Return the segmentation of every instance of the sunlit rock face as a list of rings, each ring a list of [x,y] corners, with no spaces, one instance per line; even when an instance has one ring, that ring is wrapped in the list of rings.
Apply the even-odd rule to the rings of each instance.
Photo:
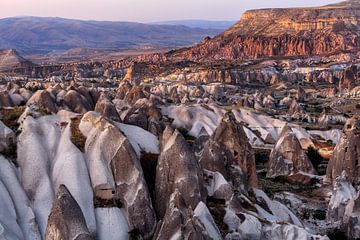
[[[359,47],[359,40],[357,31],[360,25],[360,4],[355,1],[347,1],[342,3],[320,7],[304,8],[291,8],[250,10],[245,13],[239,22],[234,25],[222,34],[212,39],[206,41],[192,48],[173,53],[174,57],[200,60],[219,59],[258,58],[262,57],[285,56],[315,55],[355,49]]]

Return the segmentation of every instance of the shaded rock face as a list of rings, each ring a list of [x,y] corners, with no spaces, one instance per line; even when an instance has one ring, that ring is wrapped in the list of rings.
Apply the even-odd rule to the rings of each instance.
[[[343,75],[340,80],[339,83],[339,89],[343,89],[348,91],[349,92],[356,86],[357,76],[357,68],[356,66],[352,66],[348,68],[343,72]]]
[[[196,60],[252,58],[280,56],[316,55],[341,51],[357,49],[360,43],[357,31],[359,28],[359,14],[360,4],[354,0],[334,5],[301,9],[297,8],[281,9],[265,9],[248,11],[242,16],[241,20],[222,34],[208,41],[203,42],[195,47],[178,51],[173,54],[174,58],[179,58]]]
[[[111,101],[109,100],[105,94],[101,94],[99,99],[95,107],[95,111],[99,113],[103,116],[114,121],[120,122],[121,120],[119,115],[115,107]]]
[[[146,98],[145,94],[144,93],[141,88],[142,87],[137,86],[133,86],[130,91],[126,94],[124,100],[130,105],[132,105],[136,103],[139,99]]]
[[[143,98],[138,100],[129,110],[124,118],[124,122],[131,125],[135,125],[147,130],[157,136],[161,135],[164,129],[164,125],[161,121],[162,115],[159,109],[150,103],[147,99]]]
[[[356,198],[355,198],[348,203],[347,207],[347,211],[344,217],[343,222],[344,228],[347,236],[351,239],[359,239],[360,237],[360,197],[359,193],[358,193]]]
[[[58,192],[53,204],[49,217],[46,232],[45,239],[52,240],[84,239],[88,240],[94,239],[90,234],[87,228],[85,219],[80,207],[69,191],[64,185],[60,185]]]
[[[191,239],[195,240],[200,239],[211,239],[208,235],[204,226],[194,214],[192,210],[188,208],[186,201],[181,194],[178,189],[175,189],[174,193],[170,196],[168,205],[167,203],[166,213],[162,222],[159,232],[155,235],[154,239]]]
[[[57,111],[57,107],[54,100],[48,92],[44,90],[39,90],[28,100],[27,105],[32,105],[34,104],[41,108],[47,109],[49,111],[53,113],[56,113]]]
[[[291,115],[296,114],[304,114],[305,112],[304,110],[299,103],[295,100],[293,100],[289,108],[288,113],[289,114]]]
[[[349,218],[354,206],[354,200],[356,197],[356,191],[349,181],[348,177],[344,170],[341,175],[336,178],[333,189],[332,196],[329,203],[327,214],[327,220],[333,223],[338,222],[348,222]]]
[[[92,108],[91,104],[87,101],[86,97],[85,97],[78,92],[74,90],[69,90],[63,98],[64,102],[69,109],[74,112],[81,113],[85,113],[88,111],[92,110]]]
[[[268,164],[267,169],[267,177],[287,176],[299,172],[303,172],[313,174],[315,173],[314,167],[303,150],[299,141],[288,125],[285,125],[275,146],[270,155]]]
[[[177,189],[182,196],[186,205],[194,209],[199,202],[202,201],[204,194],[202,179],[203,179],[202,172],[192,149],[181,134],[176,130],[174,131],[168,127],[164,132],[162,143],[162,149],[160,153],[156,170],[155,193],[155,203],[159,218],[162,219],[165,215],[166,209],[168,205],[171,194]]]
[[[7,91],[4,91],[0,92],[0,107],[4,108],[5,107],[13,107],[14,105],[14,104],[8,92]]]
[[[0,152],[1,152],[7,149],[11,144],[15,143],[15,137],[16,137],[15,133],[2,122],[0,120]]]
[[[150,197],[139,159],[129,140],[123,134],[118,128],[93,111],[85,114],[81,121],[80,128],[83,134],[87,136],[85,147],[85,154],[87,157],[91,180],[94,188],[105,184],[114,188],[115,192],[114,197],[121,202],[129,222],[130,229],[139,231],[141,235],[146,238],[152,235],[155,227],[156,221],[155,213],[153,209]]]
[[[337,176],[340,176],[343,171],[345,171],[349,178],[350,182],[356,185],[360,183],[359,161],[360,151],[360,121],[355,119],[351,119],[346,122],[344,129],[344,134],[334,149],[333,154],[328,164],[326,174],[326,181],[330,183],[334,183]]]
[[[227,181],[232,182],[235,188],[239,189],[243,189],[248,186],[252,187],[256,187],[258,183],[256,172],[254,152],[242,127],[239,123],[237,123],[234,115],[230,112],[227,112],[221,122],[209,140],[205,145],[203,152],[200,157],[199,161],[203,169],[221,173]]]
[[[127,93],[131,91],[132,87],[132,85],[127,81],[122,81],[119,86],[116,92],[116,98],[123,100],[127,94]]]
[[[45,90],[38,90],[27,102],[26,106],[36,105],[40,108],[44,109],[50,112],[55,113],[60,110],[63,109],[69,110],[73,112],[80,113],[85,113],[94,109],[96,103],[98,98],[99,98],[97,90],[93,89],[86,89],[83,87],[78,87],[70,86],[67,91],[63,89],[60,85],[56,85],[53,87],[51,87]]]

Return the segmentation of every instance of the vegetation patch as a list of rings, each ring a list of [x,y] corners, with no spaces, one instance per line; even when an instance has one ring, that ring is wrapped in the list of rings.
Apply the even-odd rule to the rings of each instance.
[[[111,208],[115,207],[118,208],[122,208],[123,205],[119,199],[103,199],[99,197],[94,197],[94,207],[97,208]]]
[[[273,197],[275,193],[282,192],[290,192],[295,193],[302,196],[309,197],[307,196],[312,197],[312,192],[316,187],[316,185],[308,185],[293,183],[289,182],[285,177],[270,178],[266,178],[266,173],[259,173],[258,176],[260,184],[262,187],[265,193],[271,197]]]
[[[20,117],[21,116],[25,109],[25,107],[16,107],[12,108],[0,109],[0,119],[4,124],[15,132],[16,132],[19,126],[18,122],[17,122]]]

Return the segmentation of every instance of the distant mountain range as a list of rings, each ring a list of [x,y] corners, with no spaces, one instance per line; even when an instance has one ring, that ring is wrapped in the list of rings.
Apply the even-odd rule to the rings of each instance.
[[[202,40],[205,36],[213,36],[221,33],[224,29],[224,22],[194,21],[176,22],[171,22],[160,24],[146,24],[130,22],[88,21],[57,18],[25,17],[17,17],[13,18],[0,19],[0,49],[17,49],[22,55],[39,54],[46,54],[53,51],[65,51],[75,48],[105,49],[118,51],[125,50],[143,50],[167,48],[174,48],[191,45]]]
[[[201,20],[176,20],[172,21],[170,21],[154,22],[149,24],[168,25],[180,25],[189,27],[193,28],[212,29],[226,30],[227,29],[236,23],[238,21],[219,21]]]

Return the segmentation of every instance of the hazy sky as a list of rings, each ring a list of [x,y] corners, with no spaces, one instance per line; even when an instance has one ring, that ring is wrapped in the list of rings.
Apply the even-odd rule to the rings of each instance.
[[[249,9],[271,7],[308,6],[320,5],[338,2],[333,0],[321,0],[317,1],[311,0],[0,0],[0,18],[16,16],[46,16],[70,18],[81,19],[106,20],[118,20],[143,22],[184,19],[234,20],[237,20],[245,10]]]

